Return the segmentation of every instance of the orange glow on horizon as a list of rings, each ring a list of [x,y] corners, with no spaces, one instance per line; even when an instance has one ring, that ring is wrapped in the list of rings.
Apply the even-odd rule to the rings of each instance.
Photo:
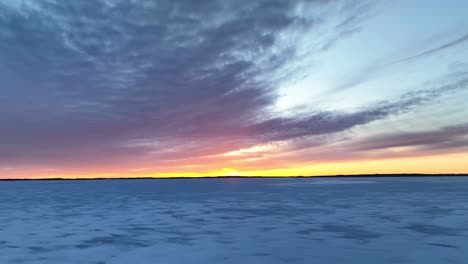
[[[413,157],[371,160],[320,163],[312,165],[303,165],[285,164],[284,168],[276,169],[260,169],[256,170],[252,169],[232,168],[225,168],[211,171],[173,172],[135,173],[135,171],[130,173],[123,171],[114,171],[109,169],[107,173],[51,173],[55,171],[49,170],[35,176],[30,176],[33,172],[19,174],[15,176],[9,177],[4,171],[0,178],[105,178],[119,178],[146,177],[161,178],[184,177],[205,177],[228,176],[275,176],[279,177],[286,176],[314,176],[345,175],[368,174],[401,174],[405,173],[409,174],[413,173],[432,174],[464,174],[468,173],[468,153],[459,153],[457,154],[428,156],[420,157]]]

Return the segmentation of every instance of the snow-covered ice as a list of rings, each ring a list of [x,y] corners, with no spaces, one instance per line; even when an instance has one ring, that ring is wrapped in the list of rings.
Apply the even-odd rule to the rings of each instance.
[[[419,178],[415,177],[385,178],[295,179],[237,179],[117,180],[82,181],[28,181],[0,182],[0,263],[91,263],[95,264],[184,263],[246,263],[344,263],[348,264],[403,263],[421,264],[442,263],[468,263],[468,177]]]

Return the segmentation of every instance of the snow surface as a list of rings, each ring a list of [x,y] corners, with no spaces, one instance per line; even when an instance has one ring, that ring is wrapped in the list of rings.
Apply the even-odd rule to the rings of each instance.
[[[360,264],[391,263],[468,263],[468,177],[418,178],[403,178],[275,179],[129,180],[75,181],[36,181],[0,182],[0,263],[91,263],[95,264],[184,263],[269,263],[356,263]]]

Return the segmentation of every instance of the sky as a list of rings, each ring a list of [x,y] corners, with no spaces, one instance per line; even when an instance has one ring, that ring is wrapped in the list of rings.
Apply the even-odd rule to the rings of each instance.
[[[361,0],[205,0],[100,0],[78,1],[38,0],[2,0],[0,4],[0,178],[222,176],[226,175],[279,176],[387,173],[468,173],[468,15],[468,1],[394,0],[371,1]]]

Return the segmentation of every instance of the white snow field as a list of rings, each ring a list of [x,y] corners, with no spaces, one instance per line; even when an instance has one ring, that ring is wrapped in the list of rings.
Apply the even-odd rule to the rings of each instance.
[[[468,177],[447,177],[320,178],[304,179],[299,178],[279,179],[237,179],[117,180],[72,181],[16,181],[0,182],[0,263],[120,264],[173,263],[189,264],[256,263],[341,263],[345,264],[406,263],[417,264],[468,263]]]

